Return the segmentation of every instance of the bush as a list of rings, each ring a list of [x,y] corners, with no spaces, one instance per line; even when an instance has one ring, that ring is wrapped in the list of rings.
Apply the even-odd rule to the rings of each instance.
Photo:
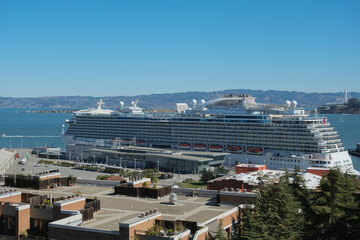
[[[97,180],[107,180],[107,178],[111,177],[111,175],[98,175],[96,179]]]

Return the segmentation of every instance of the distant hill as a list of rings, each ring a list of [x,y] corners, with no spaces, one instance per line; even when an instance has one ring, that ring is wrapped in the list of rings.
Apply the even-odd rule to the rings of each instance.
[[[204,99],[208,101],[223,95],[232,93],[236,94],[247,93],[255,97],[257,102],[264,103],[269,103],[282,104],[287,100],[296,100],[300,106],[307,107],[317,107],[329,103],[340,103],[344,101],[344,92],[332,93],[308,93],[292,91],[282,91],[270,90],[266,91],[242,89],[230,89],[228,90],[209,92],[194,92],[171,93],[131,96],[100,97],[82,96],[62,96],[46,97],[22,98],[0,97],[0,108],[18,108],[22,107],[29,108],[39,107],[54,108],[81,108],[96,107],[97,100],[98,102],[101,97],[108,108],[118,107],[120,101],[124,101],[125,105],[129,105],[131,101],[138,99],[139,101],[139,106],[146,108],[175,108],[175,103],[191,103],[191,99]],[[354,98],[360,99],[360,92],[350,92],[350,96]]]

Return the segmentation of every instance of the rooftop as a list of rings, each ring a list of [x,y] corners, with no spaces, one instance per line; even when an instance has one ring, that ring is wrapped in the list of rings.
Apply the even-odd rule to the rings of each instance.
[[[216,206],[216,199],[213,199],[201,197],[190,197],[178,195],[178,205],[169,205],[169,196],[159,199],[146,199],[122,196],[113,194],[113,189],[108,187],[80,186],[76,186],[74,187],[63,187],[47,190],[41,190],[37,191],[31,190],[32,193],[47,194],[51,191],[53,197],[60,197],[80,191],[83,197],[94,198],[94,196],[101,200],[101,211],[94,214],[94,218],[93,219],[82,224],[83,227],[107,230],[113,230],[117,231],[119,228],[119,223],[124,223],[138,219],[139,216],[147,211],[157,209],[161,214],[163,220],[176,220],[197,221],[198,225],[204,223],[221,214],[233,209],[233,207],[225,206]],[[23,192],[31,192],[27,189],[24,189]]]

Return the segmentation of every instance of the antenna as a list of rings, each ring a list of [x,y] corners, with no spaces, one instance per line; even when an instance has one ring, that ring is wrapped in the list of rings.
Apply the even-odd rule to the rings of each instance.
[[[344,103],[346,104],[348,101],[348,93],[346,88],[345,93],[344,100],[346,101]]]

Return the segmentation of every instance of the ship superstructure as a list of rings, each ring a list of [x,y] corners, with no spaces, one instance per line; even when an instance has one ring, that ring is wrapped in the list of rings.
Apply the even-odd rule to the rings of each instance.
[[[180,150],[226,152],[232,153],[227,156],[227,162],[233,165],[235,162],[265,164],[271,169],[279,169],[283,168],[294,169],[296,165],[304,169],[308,167],[338,167],[344,171],[355,171],[348,153],[345,149],[338,134],[325,117],[307,115],[304,110],[298,109],[296,101],[288,101],[283,105],[257,104],[255,98],[247,94],[235,95],[231,94],[208,102],[201,100],[199,104],[194,99],[191,106],[185,103],[178,103],[175,113],[156,113],[152,111],[145,111],[137,106],[137,101],[132,103],[130,107],[124,107],[123,101],[117,110],[103,109],[103,101],[99,102],[97,109],[89,109],[76,112],[71,120],[66,120],[69,125],[63,136],[68,143],[95,144],[100,142],[104,146],[133,144],[141,146],[167,148]]]

